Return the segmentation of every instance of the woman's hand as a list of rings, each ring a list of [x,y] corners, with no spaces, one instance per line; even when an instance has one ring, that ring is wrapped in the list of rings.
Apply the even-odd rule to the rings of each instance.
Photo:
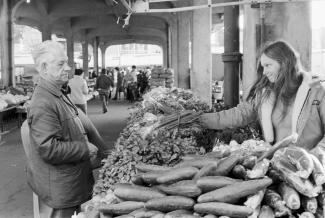
[[[208,123],[209,118],[206,113],[202,113],[204,114],[201,114],[198,120],[199,124],[204,128],[209,129],[208,125],[209,121]]]

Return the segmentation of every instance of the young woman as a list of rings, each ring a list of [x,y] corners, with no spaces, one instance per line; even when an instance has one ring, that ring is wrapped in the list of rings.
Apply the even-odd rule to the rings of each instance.
[[[201,116],[201,121],[207,128],[216,129],[232,128],[246,125],[257,120],[260,122],[265,141],[272,143],[279,141],[293,134],[299,134],[294,145],[310,149],[325,148],[324,130],[325,124],[325,85],[320,77],[313,75],[302,70],[300,62],[299,56],[295,51],[288,43],[281,41],[277,41],[267,45],[262,51],[258,63],[257,72],[258,76],[257,80],[250,91],[246,101],[231,109],[215,113],[206,113]]]

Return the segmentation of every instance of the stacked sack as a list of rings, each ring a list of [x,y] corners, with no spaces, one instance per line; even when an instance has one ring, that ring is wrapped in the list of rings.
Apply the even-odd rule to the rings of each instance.
[[[151,74],[150,85],[151,88],[159,87],[160,86],[164,87],[169,88],[173,87],[174,81],[174,70],[170,68],[156,67],[152,70]]]

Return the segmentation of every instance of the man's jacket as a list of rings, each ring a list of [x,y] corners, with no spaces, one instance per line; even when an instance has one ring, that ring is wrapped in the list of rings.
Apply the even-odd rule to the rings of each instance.
[[[92,189],[94,182],[85,132],[81,122],[78,116],[78,111],[74,105],[69,103],[66,97],[61,93],[59,89],[52,84],[42,79],[33,94],[27,117],[29,129],[29,135],[27,142],[23,140],[24,147],[27,157],[27,179],[30,186],[40,199],[53,208],[64,208],[78,205],[90,199],[92,194]]]
[[[113,82],[107,75],[101,74],[96,80],[96,82],[95,89],[99,89],[108,91],[111,87],[114,87],[114,83]]]

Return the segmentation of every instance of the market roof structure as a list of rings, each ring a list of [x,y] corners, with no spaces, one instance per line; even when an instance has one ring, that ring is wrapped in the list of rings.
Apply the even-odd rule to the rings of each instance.
[[[175,86],[185,88],[190,88],[199,96],[207,102],[211,101],[212,56],[211,51],[211,29],[213,23],[224,22],[224,52],[221,57],[224,65],[225,85],[225,99],[228,105],[236,105],[238,101],[238,93],[240,65],[244,56],[242,68],[244,88],[248,90],[255,78],[256,54],[258,49],[265,41],[279,39],[279,38],[287,40],[293,44],[301,54],[304,64],[308,69],[310,65],[311,36],[309,19],[310,15],[309,9],[310,1],[304,0],[167,0],[2,0],[0,3],[2,51],[4,55],[2,59],[2,79],[5,86],[14,84],[12,50],[12,22],[38,28],[42,34],[42,40],[50,39],[53,33],[60,37],[66,37],[69,62],[73,65],[73,42],[82,42],[84,46],[83,53],[84,61],[83,70],[88,71],[88,44],[93,44],[95,68],[98,64],[98,48],[102,49],[102,55],[108,46],[116,44],[133,43],[147,43],[159,45],[163,51],[164,66],[173,68],[175,72]],[[243,5],[242,9],[244,17],[243,52],[239,51],[239,5]],[[215,7],[224,5],[228,7]]]

